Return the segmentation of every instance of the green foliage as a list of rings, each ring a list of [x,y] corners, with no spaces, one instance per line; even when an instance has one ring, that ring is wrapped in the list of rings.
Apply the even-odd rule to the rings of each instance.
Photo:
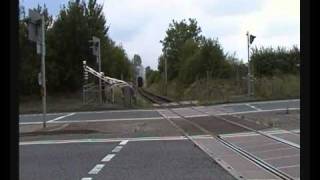
[[[255,85],[255,90],[256,96],[262,98],[267,99],[288,98],[295,98],[300,97],[300,79],[299,75],[292,75],[286,74],[288,75],[281,75],[269,77],[262,77],[257,79]]]
[[[300,64],[300,51],[295,45],[293,48],[288,50],[284,48],[278,47],[277,49],[271,48],[273,47],[267,48],[261,47],[260,49],[256,48],[252,49],[252,53],[251,58],[253,65],[254,74],[259,77],[264,76],[271,76],[285,74],[298,74],[299,72],[299,68],[296,64]]]
[[[147,84],[148,86],[152,85],[152,84],[160,81],[161,79],[161,75],[159,71],[152,70],[148,65],[145,69],[146,77]]]
[[[208,78],[231,78],[233,74],[231,73],[237,69],[241,69],[237,67],[243,65],[243,63],[238,63],[238,60],[233,56],[232,61],[228,61],[228,57],[227,57],[217,39],[206,38],[200,34],[201,28],[197,26],[197,21],[194,19],[190,19],[188,24],[184,19],[180,22],[173,21],[169,26],[169,28],[166,32],[166,37],[161,42],[163,46],[162,53],[158,60],[159,60],[158,69],[160,73],[164,72],[165,61],[167,61],[168,77],[169,81],[177,80],[182,83],[182,86],[187,86],[192,83],[197,79]]]
[[[162,50],[163,54],[159,59],[159,64],[158,68],[160,72],[164,72],[164,63],[165,57],[167,60],[167,66],[170,71],[168,71],[168,80],[171,80],[178,76],[179,70],[184,59],[179,58],[179,54],[181,54],[181,48],[186,41],[190,39],[194,40],[195,41],[197,42],[202,38],[198,35],[201,31],[200,27],[198,27],[197,22],[195,19],[189,19],[189,23],[188,23],[184,20],[180,21],[182,22],[177,22],[173,20],[171,24],[169,24],[169,28],[166,32],[166,37],[161,42],[163,46]]]
[[[27,95],[36,94],[40,94],[38,82],[38,74],[40,71],[41,59],[36,53],[36,44],[28,40],[28,34],[27,25],[24,21],[26,17],[25,14],[25,10],[23,6],[21,6],[20,13],[20,17],[21,21],[19,23],[19,51],[20,55],[19,64],[19,75],[18,73],[19,90],[22,94]],[[52,16],[49,15],[46,6],[42,7],[38,5],[39,7],[32,9],[38,12],[44,14],[46,22],[45,27],[47,33],[48,29],[52,24]]]
[[[166,36],[162,42],[162,53],[158,59],[158,71],[153,71],[150,68],[146,69],[148,85],[149,89],[156,93],[166,95],[176,100],[187,99],[187,100],[196,99],[204,102],[209,101],[225,102],[236,99],[240,100],[246,97],[247,89],[247,75],[248,69],[247,65],[237,59],[235,54],[226,54],[217,39],[206,38],[200,34],[201,29],[197,24],[196,20],[190,19],[188,24],[184,19],[180,22],[173,21],[166,32]],[[291,48],[293,49],[288,50],[281,48],[274,49],[270,48],[253,49],[251,58],[253,65],[253,69],[256,79],[254,83],[256,90],[256,94],[255,98],[270,99],[295,97],[299,96],[300,91],[299,86],[300,82],[298,78],[299,70],[297,64],[300,64],[300,50],[296,47]],[[167,62],[167,71],[168,75],[167,94],[164,94],[165,85],[164,82],[165,62]]]
[[[102,11],[102,5],[98,4],[95,0],[84,1],[76,0],[70,0],[67,5],[62,7],[55,21],[52,20],[52,16],[49,16],[46,7],[37,6],[37,11],[45,13],[46,27],[46,63],[47,85],[48,91],[56,93],[68,91],[73,92],[81,88],[82,82],[82,61],[86,60],[88,65],[97,69],[96,57],[92,55],[92,51],[89,47],[90,45],[88,41],[94,36],[100,38],[101,48],[101,60],[102,70],[108,76],[120,79],[122,76],[124,80],[131,80],[133,74],[132,69],[132,65],[124,49],[119,45],[117,45],[109,38],[107,33],[109,28],[106,24],[106,19]],[[23,6],[21,6],[20,15],[21,22],[20,23],[19,39],[21,55],[20,58],[20,64],[21,72],[19,78],[21,90],[21,94],[35,94],[39,89],[37,83],[37,74],[40,69],[40,57],[36,53],[35,44],[30,43],[27,38],[27,26],[23,21],[25,17],[25,11]]]

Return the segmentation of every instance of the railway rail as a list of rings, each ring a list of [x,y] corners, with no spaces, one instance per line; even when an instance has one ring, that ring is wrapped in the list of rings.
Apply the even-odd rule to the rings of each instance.
[[[236,152],[246,159],[248,159],[267,171],[273,174],[282,179],[289,180],[295,179],[295,178],[259,158],[243,149],[229,142],[224,139],[218,134],[209,130],[208,130],[206,126],[200,125],[196,121],[192,121],[188,118],[186,118],[173,110],[168,108],[160,105],[165,102],[171,102],[166,99],[149,93],[142,89],[140,89],[140,93],[145,97],[149,99],[149,97],[151,102],[157,103],[163,108],[175,114],[179,117],[180,121],[181,122],[177,123],[172,119],[166,117],[164,118],[170,122],[178,131],[189,140],[196,146],[197,146],[201,149],[198,143],[192,137],[183,127],[190,126],[190,125],[206,134],[208,134],[214,137],[228,148]],[[204,112],[198,110],[192,107],[191,108],[203,114],[205,114],[220,121],[225,123],[225,126],[235,126],[244,130],[248,132],[252,132],[260,135],[267,138],[271,139],[276,142],[283,144],[288,147],[293,148],[300,150],[300,146],[297,146],[273,136],[260,131],[261,129],[255,127],[250,125],[232,120],[232,118],[238,118],[233,116],[218,116],[210,115]]]
[[[173,101],[166,97],[160,96],[150,92],[142,88],[138,88],[138,92],[145,98],[151,102],[156,104],[161,105],[165,103],[169,103],[173,102]]]

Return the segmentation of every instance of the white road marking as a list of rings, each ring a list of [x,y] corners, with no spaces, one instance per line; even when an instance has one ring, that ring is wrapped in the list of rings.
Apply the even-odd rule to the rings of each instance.
[[[300,101],[300,99],[294,99],[290,100],[281,100],[265,101],[256,101],[248,102],[251,104],[267,104],[274,103],[289,102],[293,102]],[[229,103],[223,104],[213,105],[210,107],[217,106],[222,106],[237,105],[243,105],[249,103],[247,102],[240,102],[238,103]]]
[[[119,112],[117,113],[128,112],[147,112],[154,111],[156,110],[148,109],[133,109],[131,110],[115,110],[99,111],[91,111],[79,112],[76,113],[80,114],[92,114],[107,113],[115,113]]]
[[[152,111],[156,111],[153,109],[154,110],[148,109],[140,109],[138,110],[118,110],[96,111],[92,111],[74,112],[70,112],[52,113],[47,113],[47,115],[57,115],[73,113],[78,114],[96,113],[100,113],[115,112],[135,112]],[[300,101],[300,99],[293,99],[289,100],[280,100],[268,101],[264,101],[250,102],[250,104],[266,104],[270,103],[287,102],[293,102]],[[208,107],[217,107],[222,106],[239,105],[246,104],[249,102],[243,103],[244,102],[241,102],[237,103],[232,103],[222,104],[207,106]],[[42,114],[21,114],[20,117],[37,116],[42,116]],[[156,110],[160,110],[162,109],[158,109]]]
[[[21,117],[31,117],[38,116],[42,116],[42,114],[22,114],[18,116]],[[50,116],[51,115],[59,115],[68,114],[68,112],[63,112],[59,113],[47,113],[46,115]],[[71,113],[70,111],[69,113]]]
[[[108,155],[104,157],[101,161],[103,162],[107,162],[111,160],[115,155],[116,154],[108,154]]]
[[[121,141],[119,145],[123,145],[127,144],[128,140],[125,140]]]
[[[110,119],[105,119],[89,120],[78,120],[62,121],[56,121],[51,123],[61,123],[78,122],[101,122],[118,121],[128,121],[145,120],[160,120],[164,118],[162,117],[149,117],[147,118],[126,118]]]
[[[76,120],[60,121],[56,121],[46,122],[49,123],[80,123],[97,122],[105,122],[122,121],[128,121],[145,120],[161,120],[165,118],[161,117],[149,117],[147,118],[127,118],[111,119],[104,119],[88,120]],[[42,122],[23,122],[18,124],[22,125],[29,125],[42,124]]]
[[[91,171],[90,170],[88,174],[98,174],[101,169],[106,165],[103,164],[97,164]]]
[[[46,122],[49,123],[65,118],[73,115],[76,113],[72,113],[62,116],[56,118],[48,121]]]
[[[293,165],[287,166],[277,167],[278,169],[282,169],[296,167],[300,167],[300,164],[295,164],[297,165]]]
[[[60,115],[73,113],[78,114],[93,114],[100,113],[117,112],[141,112],[156,111],[153,109],[133,109],[131,110],[115,110],[99,111],[90,111],[74,112],[69,112],[53,113],[47,113],[48,116],[53,115]],[[23,117],[29,117],[38,116],[42,116],[42,114],[21,114],[18,116]]]
[[[220,134],[219,136],[223,138],[236,137],[251,136],[257,136],[258,134],[254,132],[245,132],[243,133],[238,133],[224,134]]]
[[[278,134],[282,134],[293,133],[295,131],[300,131],[299,129],[295,130],[289,131],[282,129],[272,128],[274,129],[268,130],[264,130],[260,131],[260,132],[270,135]],[[221,134],[218,136],[225,137],[232,137],[249,136],[254,136],[258,134],[254,132],[245,132],[243,133],[235,133],[225,134]],[[300,136],[296,134],[295,134],[293,135]]]
[[[281,111],[288,110],[285,108],[281,109],[281,108],[279,109],[264,110],[258,111],[246,111],[238,112],[226,113],[222,113],[216,114],[216,116],[231,115],[242,114],[257,113],[266,112]],[[287,108],[290,110],[300,110],[300,108]]]
[[[270,152],[275,151],[279,151],[292,149],[294,148],[288,147],[282,147],[284,148],[279,148],[269,149],[257,151],[260,153]]]
[[[43,122],[20,122],[19,125],[32,125],[43,124]]]
[[[300,133],[300,129],[294,129],[296,130],[291,130],[291,132],[296,133]]]
[[[81,178],[81,180],[92,180],[92,178],[90,177],[84,177],[86,178]]]
[[[158,110],[157,112],[163,117],[166,119],[180,118],[180,117],[167,110]],[[166,112],[169,114],[171,115],[167,115]]]
[[[290,134],[294,136],[300,137],[300,134],[293,132],[295,131],[290,131],[282,129],[278,129],[280,130],[270,131],[263,131],[267,134],[272,134],[270,135],[281,134]],[[299,129],[298,131],[300,131]]]
[[[199,115],[191,115],[183,116],[186,118],[201,117],[207,117],[210,115],[206,114],[203,114]]]
[[[296,157],[301,155],[299,154],[296,154],[292,155],[280,156],[268,158],[262,159],[265,160],[272,160],[285,158]]]
[[[262,109],[256,107],[250,104],[245,104],[248,106],[251,108],[252,108],[258,111],[261,111]]]
[[[62,121],[56,121],[56,119],[54,119],[47,122],[52,123],[66,123],[71,122],[69,123],[76,122],[100,122],[128,120],[140,120],[151,119],[149,120],[163,119],[163,117],[167,118],[180,118],[180,117],[175,115],[171,116],[168,116],[162,113],[162,112],[166,110],[159,109],[157,110],[154,111],[156,112],[158,112],[162,117],[139,118],[131,118],[115,119],[111,119],[91,120],[82,120]],[[220,116],[225,115],[234,115],[239,114],[254,113],[267,112],[280,111],[287,110],[287,108],[279,108],[279,109],[264,110],[256,111],[251,111],[233,112],[219,113],[214,115]],[[42,122],[21,122],[18,124],[23,125],[31,125],[42,124]],[[101,111],[97,112],[77,112],[76,114],[94,113],[113,112],[111,111]],[[288,101],[271,101],[269,102],[255,102],[255,104],[267,103],[278,102],[286,102]],[[300,108],[288,108],[290,110],[300,110]],[[229,106],[232,104],[227,104],[225,105],[216,105],[219,106]],[[38,116],[36,115],[19,115],[22,116]],[[287,102],[293,101],[300,101],[298,100],[290,100],[290,101]],[[142,110],[145,111],[153,111],[155,110]],[[214,107],[212,106],[207,106],[210,107]],[[116,112],[120,112],[122,111],[118,111]],[[205,113],[209,113],[211,112],[207,112]],[[133,111],[135,110],[130,110]],[[60,113],[55,113],[58,114]]]
[[[111,151],[114,152],[118,152],[124,147],[122,146],[117,146]]]
[[[125,140],[129,140],[130,142],[149,141],[158,141],[177,140],[187,140],[187,138],[183,136],[169,136],[165,137],[151,137],[133,138],[129,138],[123,139],[119,138],[101,139],[83,139],[63,140],[50,140],[38,141],[34,141],[20,142],[19,145],[40,145],[59,144],[79,143],[105,143],[120,142]],[[210,135],[197,135],[193,136],[189,136],[192,137],[194,139],[205,139],[212,138],[212,136]]]
[[[284,139],[270,134],[265,134],[268,136],[274,139],[279,141],[290,145],[300,149],[300,145],[290,141]],[[259,132],[263,133],[263,131],[259,131]]]

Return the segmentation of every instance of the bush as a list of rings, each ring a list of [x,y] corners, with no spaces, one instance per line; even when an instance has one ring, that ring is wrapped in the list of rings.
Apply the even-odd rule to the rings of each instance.
[[[280,75],[282,76],[264,77],[260,78],[256,80],[255,87],[255,92],[257,97],[260,98],[264,99],[295,98],[299,98],[300,96],[300,77],[297,75]]]

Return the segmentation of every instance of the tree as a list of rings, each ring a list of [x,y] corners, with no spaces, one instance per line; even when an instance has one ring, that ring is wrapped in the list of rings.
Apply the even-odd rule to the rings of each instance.
[[[102,11],[102,5],[98,4],[96,0],[85,1],[75,0],[70,0],[67,5],[62,7],[59,12],[57,19],[54,22],[52,18],[48,13],[46,6],[38,6],[36,10],[44,14],[46,22],[46,62],[47,86],[48,92],[63,92],[67,91],[72,92],[79,90],[81,88],[83,76],[82,61],[86,60],[88,65],[94,68],[97,68],[96,58],[93,55],[88,42],[94,35],[100,39],[101,51],[101,58],[102,70],[106,75],[119,79],[123,77],[126,80],[130,80],[133,74],[132,69],[132,65],[125,51],[121,45],[117,45],[107,34],[109,28],[106,24],[106,19]],[[37,75],[40,69],[40,58],[36,53],[35,44],[28,41],[27,30],[27,26],[24,22],[25,14],[24,6],[20,7],[19,41],[21,55],[20,62],[20,69],[19,80],[21,87],[21,93],[26,95],[38,93],[39,89],[37,83]]]
[[[252,49],[251,58],[251,60],[253,64],[254,74],[259,77],[264,76],[272,76],[282,74],[295,74],[299,73],[299,67],[296,65],[300,63],[300,50],[295,46],[292,47],[292,48],[288,50],[282,47],[278,47],[275,49],[271,47],[267,48],[263,47],[259,48],[259,49],[256,47]]]
[[[199,35],[200,31],[201,33],[201,28],[197,26],[197,21],[194,19],[189,18],[189,23],[187,23],[184,19],[180,22],[173,21],[169,24],[169,28],[166,32],[166,36],[163,40],[159,41],[161,42],[163,47],[162,50],[163,54],[159,59],[159,69],[160,73],[163,72],[164,68],[162,67],[166,58],[167,61],[168,75],[168,80],[172,80],[178,76],[178,71],[179,71],[182,59],[179,58],[179,53],[180,55],[181,48],[186,41],[190,39],[194,40],[194,41],[198,42],[201,38]]]
[[[54,92],[59,91],[74,91],[80,88],[82,84],[82,61],[86,60],[89,65],[94,61],[90,51],[88,41],[90,38],[88,20],[85,13],[86,11],[86,5],[84,1],[75,0],[77,1],[69,1],[68,6],[61,9],[57,19],[54,23],[52,28],[47,35],[47,44],[48,48],[47,57],[47,63],[48,71],[47,69],[48,89]]]
[[[222,48],[217,40],[212,39],[208,39],[202,38],[199,47],[193,48],[195,53],[187,58],[186,59],[184,64],[183,64],[179,74],[179,79],[186,84],[189,84],[193,82],[198,78],[206,78],[208,72],[211,78],[226,78],[230,77],[231,73],[231,64],[227,61]]]
[[[146,78],[147,86],[149,86],[154,83],[157,82],[159,82],[161,78],[161,76],[159,72],[159,71],[152,70],[150,67],[151,66],[147,66],[145,69],[146,74]]]
[[[147,80],[152,72],[152,70],[150,66],[148,66],[145,68],[146,78]]]

